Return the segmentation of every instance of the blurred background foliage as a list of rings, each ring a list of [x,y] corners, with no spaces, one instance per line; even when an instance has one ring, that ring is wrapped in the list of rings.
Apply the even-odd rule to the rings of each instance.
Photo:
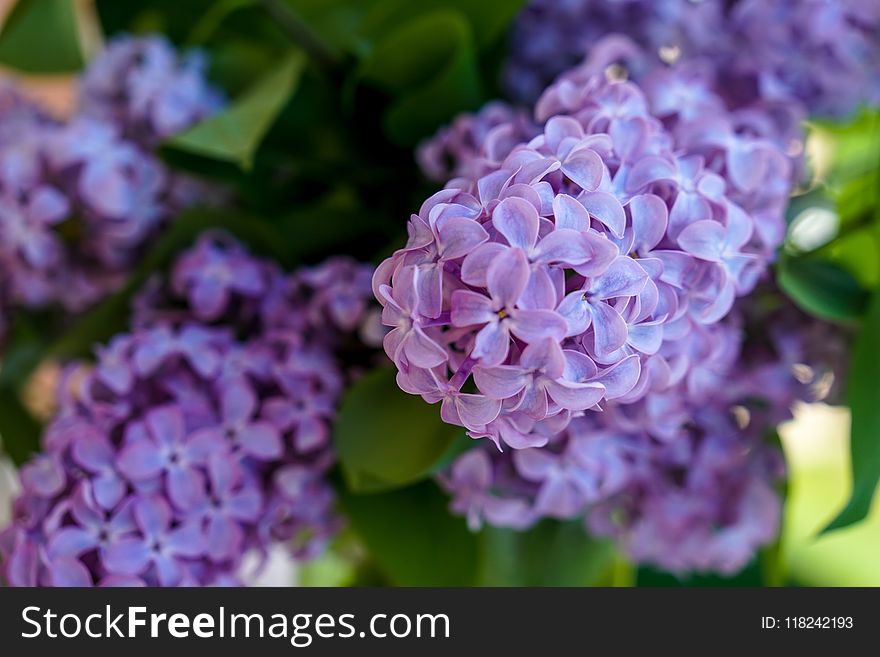
[[[43,0],[0,3],[5,18],[0,36],[0,66],[62,115],[74,98],[70,79],[109,34],[160,32],[179,45],[209,50],[212,78],[231,98],[226,110],[163,144],[162,155],[172,165],[227,182],[235,191],[235,208],[187,211],[175,221],[121,290],[70,325],[51,312],[15,317],[15,331],[0,367],[0,429],[8,458],[18,464],[39,446],[40,415],[27,400],[48,361],[89,355],[92,346],[125,328],[129,300],[153,271],[162,269],[206,227],[219,225],[288,268],[341,252],[374,262],[404,242],[406,219],[435,188],[421,177],[413,160],[413,146],[460,112],[475,109],[498,94],[496,83],[509,23],[525,0]],[[845,125],[811,123],[807,145],[808,181],[791,201],[789,236],[776,268],[779,285],[805,311],[851,328],[857,336],[847,395],[854,412],[818,405],[799,408],[796,421],[780,429],[790,473],[784,530],[780,542],[734,578],[676,577],[648,569],[635,571],[603,543],[592,541],[577,526],[547,522],[527,534],[493,530],[474,534],[446,511],[446,498],[427,477],[462,448],[464,436],[437,421],[435,410],[400,393],[387,371],[363,378],[346,397],[336,438],[341,464],[338,481],[350,525],[328,555],[300,569],[296,577],[302,584],[697,585],[880,585],[880,509],[868,515],[880,468],[880,113],[866,110]],[[420,426],[425,438],[412,442],[401,426]],[[841,530],[819,535],[830,523]],[[371,400],[383,399],[381,413]]]

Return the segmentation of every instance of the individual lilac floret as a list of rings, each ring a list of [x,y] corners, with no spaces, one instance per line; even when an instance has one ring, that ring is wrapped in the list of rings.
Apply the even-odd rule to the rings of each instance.
[[[399,386],[431,403],[442,401],[441,414],[447,422],[466,427],[471,437],[488,437],[500,447],[540,447],[575,418],[613,398],[633,402],[653,388],[667,387],[670,373],[700,362],[670,345],[685,344],[688,334],[704,332],[728,313],[736,297],[748,293],[769,264],[758,236],[755,218],[729,198],[725,178],[710,169],[701,155],[676,152],[673,138],[649,111],[647,99],[635,85],[594,76],[579,84],[569,82],[542,98],[543,130],[529,142],[516,145],[501,162],[479,178],[455,178],[410,218],[408,244],[379,266],[374,279],[375,294],[384,308],[383,322],[394,329],[385,337],[385,351],[399,369]]]
[[[36,308],[58,305],[71,312],[79,312],[119,286],[150,243],[183,207],[210,202],[218,192],[189,177],[169,171],[152,150],[157,140],[190,125],[218,107],[214,102],[185,101],[186,89],[192,89],[200,95],[216,97],[200,74],[200,66],[186,65],[173,85],[171,79],[146,81],[137,88],[152,89],[158,99],[137,101],[137,108],[148,107],[160,117],[134,135],[117,114],[96,112],[90,94],[98,92],[94,80],[84,85],[81,104],[70,118],[60,122],[44,117],[38,109],[7,88],[0,90],[0,146],[0,275],[4,280],[3,296],[9,305]],[[125,74],[139,81],[145,74],[134,64],[147,52],[159,52],[151,70],[175,55],[162,40],[125,39],[111,45],[85,72],[86,79],[105,79],[110,69],[123,71],[135,65],[135,73]]]
[[[673,572],[712,571],[730,574],[745,566],[759,547],[773,541],[779,528],[780,502],[775,486],[784,474],[780,453],[766,440],[778,424],[790,418],[795,402],[826,399],[840,370],[841,336],[825,324],[810,320],[790,305],[768,312],[770,296],[764,295],[739,301],[732,317],[687,341],[701,365],[663,391],[655,392],[634,403],[608,402],[604,412],[573,419],[566,431],[550,438],[544,447],[503,452],[481,444],[462,455],[440,477],[441,484],[452,494],[452,511],[465,516],[474,529],[484,523],[523,530],[543,518],[584,521],[591,533],[616,538],[633,561],[652,564]],[[667,372],[670,382],[676,377],[675,368]]]
[[[265,553],[272,543],[285,542],[298,558],[317,556],[340,526],[332,489],[325,476],[334,461],[329,438],[338,400],[357,360],[339,358],[341,348],[350,349],[360,326],[369,318],[370,268],[341,258],[286,275],[274,264],[250,255],[238,242],[223,234],[209,234],[177,259],[167,282],[157,278],[137,303],[133,328],[98,349],[94,366],[73,366],[61,389],[61,410],[46,431],[43,453],[21,469],[23,493],[15,503],[14,524],[0,536],[4,580],[14,586],[203,585],[236,583],[245,552]],[[224,273],[235,270],[240,275],[233,280]]]
[[[81,82],[80,100],[84,113],[120,126],[126,137],[145,145],[151,146],[184,130],[217,111],[223,104],[223,97],[206,79],[207,61],[202,53],[195,51],[179,54],[163,36],[134,37],[122,36],[112,40],[104,51],[91,62]]]

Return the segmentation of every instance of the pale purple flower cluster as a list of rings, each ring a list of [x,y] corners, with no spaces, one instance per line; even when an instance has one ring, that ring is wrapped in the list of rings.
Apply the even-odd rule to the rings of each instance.
[[[0,273],[8,304],[33,308],[58,305],[76,313],[120,285],[148,243],[183,206],[209,201],[211,192],[204,185],[169,170],[150,148],[172,130],[182,129],[217,108],[216,93],[207,86],[198,67],[188,65],[174,76],[166,69],[177,57],[167,43],[154,37],[113,43],[89,65],[80,106],[66,121],[51,120],[11,92],[3,92],[11,99],[0,101],[3,122],[0,139]],[[133,121],[109,112],[103,115],[95,107],[100,89],[102,103],[118,96],[137,118],[146,112],[152,118],[132,129]],[[125,79],[129,95],[111,94],[110,71],[121,74],[132,67]],[[144,51],[130,58],[131,49]],[[154,59],[162,65],[145,65]]]
[[[222,94],[208,83],[206,76],[207,60],[202,52],[194,50],[180,55],[165,37],[159,36],[145,38],[130,36],[115,37],[103,54],[92,62],[81,80],[80,99],[83,113],[118,126],[126,138],[148,146],[175,135],[219,110],[225,102]]]
[[[736,108],[757,104],[786,105],[799,114],[839,117],[849,115],[860,103],[880,103],[880,3],[875,0],[701,0],[568,0],[564,1],[532,0],[519,16],[511,36],[511,49],[504,82],[513,99],[532,102],[549,82],[582,59],[601,40],[615,33],[629,38],[650,56],[633,70],[639,76],[662,62],[699,60],[713,71],[730,106]]]
[[[517,144],[530,140],[540,131],[526,111],[513,108],[498,100],[487,104],[475,114],[465,113],[458,116],[451,124],[440,129],[436,135],[420,144],[416,153],[416,159],[424,174],[433,181],[442,182],[460,176],[476,179],[496,168]]]
[[[502,161],[480,178],[455,178],[411,217],[408,244],[378,267],[373,289],[384,308],[383,321],[393,329],[385,339],[385,351],[398,367],[400,387],[432,403],[442,401],[441,414],[447,422],[466,427],[472,437],[487,437],[499,445],[518,449],[543,446],[577,417],[611,399],[627,404],[700,375],[707,351],[724,351],[725,342],[712,327],[728,313],[736,297],[748,293],[766,268],[772,245],[765,244],[760,214],[747,212],[730,197],[738,192],[723,157],[736,147],[703,154],[678,150],[674,137],[649,110],[647,99],[635,85],[597,76],[580,83],[563,81],[543,95],[537,114],[544,127],[533,140],[515,146]],[[754,161],[764,163],[763,154],[748,152]]]
[[[778,530],[781,504],[775,486],[784,474],[781,456],[768,440],[778,423],[790,418],[792,403],[827,395],[830,377],[840,362],[827,348],[841,341],[825,324],[813,323],[791,307],[768,314],[764,297],[756,303],[751,299],[739,301],[734,316],[711,328],[715,336],[700,348],[701,368],[673,387],[648,396],[634,404],[608,403],[603,413],[578,418],[544,447],[503,452],[481,445],[462,455],[440,478],[453,497],[452,510],[467,516],[472,528],[484,523],[524,530],[542,518],[582,519],[593,534],[614,537],[634,561],[656,565],[672,572],[700,571],[737,572],[751,559],[756,549],[772,541]],[[818,338],[824,343],[825,355],[814,349]]]
[[[667,166],[655,163],[649,176],[682,176],[695,182],[693,167],[699,162],[699,170],[713,173],[713,185],[723,184],[726,196],[754,218],[753,250],[766,258],[773,258],[786,230],[785,213],[789,197],[799,175],[803,151],[802,116],[787,104],[773,106],[768,103],[756,103],[733,110],[722,94],[714,70],[702,60],[692,59],[665,66],[651,65],[651,56],[626,38],[615,36],[600,41],[579,66],[564,73],[543,92],[536,105],[535,118],[542,123],[559,114],[574,116],[583,123],[592,120],[597,102],[592,93],[593,79],[607,74],[609,66],[623,65],[643,90],[651,114],[658,118],[671,135],[675,152],[691,165],[679,166],[675,173]],[[703,211],[692,205],[700,202],[692,195],[687,201],[689,207],[700,215]],[[623,108],[622,112],[633,112],[632,108]]]
[[[0,538],[6,581],[12,585],[196,585],[237,584],[243,556],[251,549],[264,553],[272,543],[286,542],[297,557],[315,556],[339,528],[332,489],[324,476],[334,460],[329,432],[339,396],[349,374],[337,357],[369,315],[370,267],[340,258],[286,275],[270,262],[253,257],[229,236],[208,234],[178,259],[166,282],[156,279],[139,301],[132,332],[118,335],[98,350],[96,364],[72,368],[62,389],[61,411],[46,431],[43,453],[21,469],[23,493],[14,505],[14,523]]]
[[[862,103],[880,104],[880,0],[738,0],[730,10],[731,37],[726,46],[724,66],[729,77],[739,83],[753,85],[760,97],[769,101],[801,103],[812,116],[845,117]]]
[[[510,49],[503,77],[504,87],[515,101],[533,103],[548,84],[564,71],[578,64],[598,41],[610,34],[618,33],[628,35],[650,52],[656,54],[662,49],[671,54],[684,52],[689,55],[715,47],[723,26],[724,2],[717,0],[530,0],[515,22],[510,37]]]

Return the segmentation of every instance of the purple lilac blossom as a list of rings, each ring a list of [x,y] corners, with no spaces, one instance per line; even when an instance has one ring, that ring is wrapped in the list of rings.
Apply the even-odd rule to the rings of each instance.
[[[579,63],[594,44],[607,35],[615,33],[626,34],[653,53],[665,51],[691,54],[711,47],[716,41],[723,23],[723,1],[713,0],[531,0],[521,12],[511,32],[508,61],[503,74],[503,83],[511,98],[519,102],[533,103],[546,86],[561,73]]]
[[[749,235],[727,235],[732,239],[749,238],[748,250],[765,259],[772,258],[786,231],[785,214],[788,198],[803,169],[803,142],[802,115],[789,104],[757,104],[733,110],[722,96],[711,65],[696,59],[667,65],[652,61],[654,57],[623,36],[613,36],[599,41],[580,65],[564,73],[542,93],[535,107],[534,122],[543,127],[554,116],[572,116],[589,132],[608,131],[612,125],[618,132],[641,113],[661,121],[678,162],[647,157],[632,171],[636,182],[671,180],[682,189],[676,207],[670,208],[670,234],[677,238],[679,216],[682,212],[705,213],[705,204],[723,188],[724,195],[753,218],[753,229]],[[464,115],[423,145],[420,152],[436,154],[432,159],[419,158],[428,176],[443,172],[455,177],[477,179],[511,151],[510,137],[517,134],[524,143],[540,128],[526,126],[515,111],[497,103],[475,116]],[[620,64],[645,93],[624,103],[611,92],[598,89],[596,79],[608,75],[609,67]],[[480,133],[487,138],[481,150],[471,142]],[[727,264],[741,267],[741,260]],[[719,253],[708,257],[725,259]],[[460,138],[468,133],[470,141]]]
[[[120,36],[113,39],[104,52],[91,62],[81,81],[80,90],[81,111],[86,115],[119,126],[125,137],[149,148],[159,142],[184,130],[219,110],[225,102],[222,94],[207,81],[207,61],[204,53],[197,51],[178,53],[167,39],[161,36],[138,37],[132,36]]]
[[[711,350],[712,326],[727,315],[736,298],[749,293],[764,272],[781,236],[771,231],[769,244],[758,224],[764,217],[741,207],[733,197],[748,200],[723,165],[713,171],[704,156],[723,160],[723,148],[703,154],[678,150],[674,135],[650,112],[647,98],[634,84],[595,76],[583,81],[565,79],[544,93],[536,115],[544,127],[536,137],[511,149],[506,157],[476,178],[458,177],[427,201],[409,223],[409,243],[377,268],[373,290],[383,306],[383,322],[394,329],[385,337],[385,351],[398,368],[401,388],[432,403],[441,402],[441,415],[447,422],[466,427],[473,438],[488,437],[501,448],[542,447],[574,418],[599,409],[612,398],[626,404],[700,373],[703,349]],[[760,165],[770,157],[756,147],[747,154]]]
[[[21,469],[23,494],[14,502],[14,522],[0,537],[3,579],[15,586],[158,585],[162,586],[238,584],[243,555],[250,550],[265,555],[272,544],[285,543],[298,559],[318,555],[340,526],[332,489],[324,476],[335,461],[328,436],[343,386],[353,373],[350,362],[340,360],[339,350],[355,339],[358,328],[369,319],[370,267],[340,257],[287,275],[269,261],[252,256],[231,237],[208,233],[177,259],[167,280],[154,279],[136,303],[132,329],[97,349],[95,365],[72,365],[60,389],[61,408],[44,435],[44,452]]]
[[[672,572],[711,571],[731,574],[745,566],[759,547],[772,541],[778,532],[781,502],[775,485],[785,475],[781,455],[767,440],[778,424],[790,418],[794,403],[829,398],[828,376],[840,375],[840,334],[826,324],[810,320],[790,305],[768,313],[769,296],[764,289],[759,296],[739,301],[730,318],[710,328],[699,353],[703,361],[700,368],[668,390],[647,396],[635,404],[607,403],[604,413],[575,418],[564,433],[554,436],[544,447],[503,452],[482,444],[463,454],[439,479],[452,496],[451,510],[466,516],[473,529],[484,523],[524,530],[543,518],[583,521],[592,534],[614,537],[634,562],[651,564]]]
[[[729,11],[733,34],[724,65],[732,80],[753,86],[761,98],[769,101],[800,102],[809,114],[826,117],[845,117],[862,103],[880,104],[880,1],[869,0],[740,0]]]
[[[731,109],[755,106],[818,116],[841,117],[851,114],[860,103],[880,103],[880,3],[873,0],[701,0],[531,0],[512,29],[510,54],[504,75],[504,84],[513,100],[532,102],[558,74],[575,65],[607,35],[619,34],[638,44],[647,57],[630,73],[643,74],[661,62],[700,60],[710,68]]]
[[[694,60],[661,67],[640,66],[634,63],[647,57],[632,42],[616,37],[599,43],[581,65],[565,73],[542,94],[535,108],[536,119],[543,122],[558,114],[575,116],[581,122],[594,120],[596,102],[590,95],[590,83],[613,61],[619,61],[622,55],[630,69],[648,71],[634,78],[645,90],[645,97],[652,114],[661,120],[671,135],[675,151],[682,156],[673,168],[654,160],[632,173],[639,180],[676,179],[688,193],[682,195],[680,208],[696,212],[722,185],[728,197],[754,218],[749,248],[764,258],[773,258],[786,233],[785,212],[789,197],[800,173],[803,138],[799,115],[779,115],[754,107],[739,111],[728,111],[725,101],[720,97],[709,68]],[[609,113],[612,108],[605,107],[601,112]],[[672,209],[669,223],[675,222]],[[632,108],[620,108],[629,113]]]
[[[129,77],[138,81],[133,108],[147,108],[159,118],[139,125],[137,136],[120,116],[95,111],[89,96],[100,86],[94,80],[84,84],[80,106],[64,121],[51,120],[13,92],[3,91],[0,106],[4,118],[0,138],[0,272],[4,290],[0,294],[6,305],[38,308],[55,305],[77,313],[119,286],[148,245],[180,210],[189,205],[208,202],[217,192],[200,182],[168,170],[151,148],[173,130],[184,129],[218,107],[215,93],[201,76],[201,67],[189,65],[177,76],[164,72],[160,65],[144,67],[148,57],[139,54],[130,62],[129,49],[153,53],[163,62],[174,54],[163,40],[126,38],[121,42],[114,41],[89,66],[84,79],[105,78],[109,69],[122,71],[144,59]],[[159,96],[154,99],[146,91],[151,89]]]
[[[452,124],[441,129],[436,135],[420,144],[416,153],[417,162],[427,177],[439,183],[459,176],[478,178],[498,166],[516,145],[529,140],[539,132],[527,111],[514,109],[501,101],[494,101],[487,104],[476,114],[465,113],[458,116]]]

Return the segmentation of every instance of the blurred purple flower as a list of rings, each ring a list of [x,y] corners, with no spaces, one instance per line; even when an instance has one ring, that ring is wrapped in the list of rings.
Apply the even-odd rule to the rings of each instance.
[[[331,486],[325,476],[335,459],[329,437],[340,394],[353,372],[338,359],[339,350],[356,342],[355,332],[369,319],[370,268],[342,258],[287,275],[269,261],[253,257],[232,238],[212,232],[178,257],[167,280],[157,277],[138,302],[132,333],[115,336],[106,347],[98,348],[95,367],[79,367],[64,380],[75,388],[62,390],[60,412],[46,430],[44,452],[22,469],[23,493],[15,503],[15,522],[0,535],[3,579],[12,585],[151,586],[242,584],[238,575],[245,553],[265,555],[270,544],[283,540],[300,559],[317,556],[340,527]],[[261,288],[233,288],[222,307],[213,307],[208,320],[190,284],[230,258],[238,271],[252,271]],[[220,244],[225,246],[216,259],[202,259]]]

